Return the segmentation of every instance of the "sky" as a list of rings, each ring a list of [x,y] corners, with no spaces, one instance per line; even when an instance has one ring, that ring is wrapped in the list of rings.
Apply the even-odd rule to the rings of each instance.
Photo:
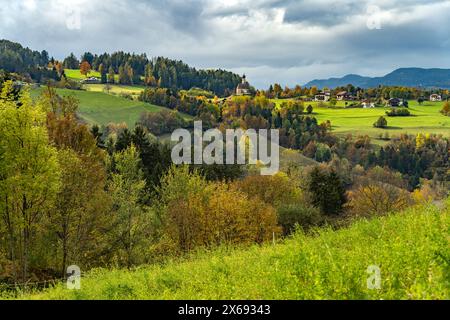
[[[182,60],[196,68],[222,68],[246,75],[250,83],[258,88],[267,88],[272,82],[292,86],[316,79],[343,76],[350,73],[368,76],[381,76],[401,67],[450,68],[450,0],[339,0],[133,0],[0,0],[0,38],[16,41],[34,50],[46,50],[57,59],[62,59],[73,51],[78,57],[87,50],[94,53],[113,52],[119,50],[146,54],[150,57],[161,56]]]

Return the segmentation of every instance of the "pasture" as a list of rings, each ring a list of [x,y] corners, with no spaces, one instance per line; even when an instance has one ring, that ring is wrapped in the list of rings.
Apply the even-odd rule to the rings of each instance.
[[[137,98],[140,94],[146,88],[143,86],[131,86],[119,85],[113,84],[115,85],[95,84],[85,84],[84,86],[83,84],[83,89],[90,92],[101,92],[116,95],[128,94],[135,98]]]
[[[87,78],[85,77],[87,76],[82,75],[78,69],[64,69],[64,71],[66,75],[66,77],[72,80],[79,81]],[[99,72],[97,71],[92,70],[88,75],[88,77],[95,77],[100,78],[101,76]]]
[[[376,108],[372,109],[352,108],[343,108],[344,102],[340,101],[336,108],[318,107],[318,102],[305,102],[305,107],[311,104],[314,108],[313,115],[321,122],[329,120],[331,121],[333,133],[342,136],[349,134],[358,135],[369,135],[377,143],[383,144],[383,141],[377,140],[380,135],[384,135],[395,136],[404,133],[412,134],[423,133],[430,133],[441,134],[445,136],[450,136],[450,117],[443,116],[440,112],[444,102],[425,102],[420,106],[417,101],[409,101],[409,108],[412,114],[410,117],[387,117],[385,113],[388,108]],[[373,125],[380,116],[385,116],[388,122],[388,128],[384,129],[374,128]],[[283,100],[273,100],[279,107]]]
[[[128,99],[118,96],[101,92],[63,89],[57,89],[57,93],[62,96],[73,96],[79,100],[79,109],[78,113],[81,118],[89,124],[107,125],[109,123],[119,123],[126,122],[129,128],[133,128],[142,113],[146,111],[151,112],[157,112],[165,109],[165,108],[143,102]],[[39,95],[42,89],[32,89],[32,95],[35,96]]]

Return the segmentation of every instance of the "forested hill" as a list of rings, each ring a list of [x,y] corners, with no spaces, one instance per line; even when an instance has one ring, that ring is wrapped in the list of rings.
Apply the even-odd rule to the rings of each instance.
[[[49,57],[48,51],[37,52],[24,47],[20,44],[5,40],[0,40],[0,70],[18,73],[29,76],[35,81],[43,82],[49,79],[57,79],[63,75],[63,69],[78,69],[82,61],[87,61],[92,69],[101,73],[106,79],[108,74],[114,73],[119,76],[120,84],[148,84],[177,90],[182,89],[188,90],[195,87],[211,91],[220,96],[230,95],[241,80],[240,76],[231,72],[219,69],[215,70],[199,70],[183,62],[162,57],[148,58],[146,54],[127,53],[122,51],[112,53],[94,54],[86,51],[79,59],[73,54],[68,55],[62,62]],[[48,69],[49,64],[52,68]]]
[[[334,78],[319,80],[314,80],[304,85],[307,87],[315,86],[319,88],[334,88],[344,86],[351,84],[358,87],[365,88],[374,88],[381,85],[386,86],[424,87],[427,88],[450,88],[450,69],[442,69],[400,68],[382,77],[365,77],[357,75],[347,75],[341,78]]]
[[[24,47],[18,43],[16,43],[6,40],[0,40],[0,69],[10,72],[25,72],[34,67],[39,66],[44,66],[48,64],[49,60],[49,55],[45,50],[41,52],[32,50]]]

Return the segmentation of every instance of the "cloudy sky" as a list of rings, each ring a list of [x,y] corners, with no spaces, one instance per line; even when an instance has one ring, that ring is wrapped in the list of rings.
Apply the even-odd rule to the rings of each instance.
[[[150,57],[160,55],[183,60],[191,65],[201,68],[223,68],[248,75],[250,82],[257,87],[266,87],[269,83],[278,82],[284,85],[302,84],[313,79],[340,76],[350,73],[373,76],[383,75],[399,67],[433,67],[450,68],[450,0],[338,0],[103,0],[0,0],[0,37],[21,43],[25,46],[38,50],[46,49],[56,58],[60,59],[72,52],[79,56],[85,51],[99,53],[120,50],[140,53],[145,52]]]

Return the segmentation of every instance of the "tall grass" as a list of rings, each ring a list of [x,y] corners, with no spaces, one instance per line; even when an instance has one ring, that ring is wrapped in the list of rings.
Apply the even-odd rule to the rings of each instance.
[[[223,248],[213,252],[200,254],[187,261],[170,263],[164,266],[150,266],[131,271],[123,270],[94,270],[82,277],[81,290],[67,290],[63,284],[44,291],[22,296],[27,299],[449,299],[449,263],[450,257],[449,234],[449,209],[440,210],[432,206],[409,209],[405,212],[367,221],[362,219],[347,229],[336,231],[328,229],[317,230],[313,235],[306,235],[301,232],[280,244],[231,250]],[[372,264],[381,269],[381,288],[372,290],[367,287],[368,269]]]

